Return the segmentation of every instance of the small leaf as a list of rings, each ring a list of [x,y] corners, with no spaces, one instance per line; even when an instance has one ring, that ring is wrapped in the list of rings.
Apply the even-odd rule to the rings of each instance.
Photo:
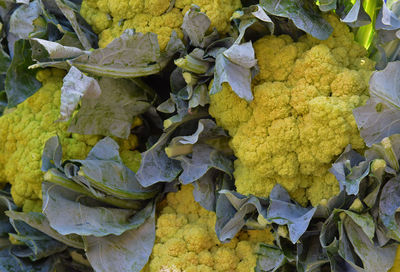
[[[277,224],[282,225],[287,225],[288,227],[290,241],[295,244],[307,229],[314,214],[316,210],[316,207],[312,208],[304,208],[298,204],[292,203],[289,195],[285,189],[278,184],[273,188],[270,194],[270,205],[268,209],[268,215],[266,219]]]
[[[216,232],[218,237],[221,242],[225,242],[229,241],[245,226],[248,215],[256,211],[260,214],[265,218],[267,218],[267,203],[265,199],[258,198],[254,196],[249,196],[247,197],[238,193],[234,191],[224,190],[219,191],[220,196],[217,202],[217,219],[219,216],[219,223],[216,227]],[[222,195],[224,196],[224,199],[221,199]],[[227,201],[227,203],[222,203]]]
[[[232,62],[222,54],[219,54],[216,59],[216,63],[214,75],[214,80],[209,94],[214,94],[218,92],[222,89],[222,83],[226,82],[230,85],[232,89],[239,97],[244,99],[247,101],[253,101],[253,95],[251,89],[251,73],[250,69],[244,67],[236,64]]]
[[[75,67],[71,67],[68,73],[63,80],[63,85],[61,89],[61,96],[60,117],[59,121],[67,121],[71,116],[77,107],[82,97],[90,99],[94,99],[98,98],[101,94],[101,90],[99,84],[96,79],[87,76],[82,73]]]
[[[74,58],[80,56],[86,52],[76,47],[64,46],[56,42],[53,42],[42,39],[36,38],[31,38],[30,41],[32,48],[32,58],[37,61],[45,61],[49,59],[61,59]]]
[[[247,42],[239,45],[237,44],[232,45],[230,48],[223,52],[224,55],[233,63],[249,69],[256,65],[257,64],[257,60],[255,58],[255,53],[251,42]]]
[[[183,22],[181,27],[185,35],[187,35],[191,44],[195,47],[203,48],[207,46],[214,40],[218,37],[218,33],[214,30],[210,35],[206,36],[206,34],[211,24],[210,20],[205,13],[199,12],[199,7],[193,5],[186,13],[184,17]]]

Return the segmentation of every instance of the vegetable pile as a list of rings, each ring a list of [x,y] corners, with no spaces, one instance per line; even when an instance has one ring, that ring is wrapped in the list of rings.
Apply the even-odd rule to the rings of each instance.
[[[238,0],[129,0],[2,0],[0,7],[0,271],[129,271],[138,272],[173,271],[400,271],[400,42],[400,0],[262,0],[258,1]]]

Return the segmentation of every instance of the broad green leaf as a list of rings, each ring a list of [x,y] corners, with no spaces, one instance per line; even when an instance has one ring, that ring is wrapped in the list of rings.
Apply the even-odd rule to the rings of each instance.
[[[312,208],[305,208],[296,203],[292,202],[289,195],[285,189],[278,184],[273,188],[270,194],[270,204],[268,208],[268,215],[266,218],[268,221],[273,222],[279,225],[287,225],[289,232],[289,237],[291,242],[295,244],[307,229],[314,214],[316,210],[316,207]]]
[[[400,86],[398,83],[400,80],[400,61],[389,63],[384,70],[374,72],[370,79],[370,97],[365,106],[362,106],[353,110],[354,116],[360,131],[361,135],[368,146],[381,141],[384,138],[400,132]]]
[[[82,55],[76,59],[68,61],[70,64],[85,72],[98,76],[105,76],[117,78],[132,78],[150,75],[160,72],[162,68],[159,62],[161,55],[156,33],[148,33],[144,34],[140,33],[136,33],[131,29],[127,29],[120,37],[115,39],[104,48],[94,50],[89,54]]]
[[[6,211],[6,215],[13,220],[17,220],[22,221],[27,224],[33,228],[38,230],[44,233],[54,239],[64,244],[75,248],[79,248],[83,249],[84,247],[83,242],[80,236],[75,235],[71,234],[67,235],[62,235],[52,228],[50,226],[49,222],[43,213],[31,212],[27,213],[12,211]]]
[[[266,244],[260,244],[259,247],[257,254],[258,255],[257,262],[257,269],[259,269],[259,271],[276,271],[282,266],[283,266],[286,261],[286,258],[284,254],[278,247]]]
[[[14,234],[9,234],[13,239],[20,242],[20,243],[24,243],[27,247],[12,247],[12,254],[20,258],[28,258],[32,261],[36,261],[50,256],[63,251],[67,249],[67,245],[63,244],[58,241],[54,240],[46,235],[42,234],[42,235],[34,233],[32,237],[28,234],[26,235]]]
[[[28,40],[19,40],[15,43],[14,52],[14,56],[9,67],[7,71],[5,85],[5,90],[7,94],[8,102],[8,107],[13,107],[17,105],[25,100],[32,95],[41,87],[41,83],[36,79],[36,71],[26,69],[33,64],[31,57],[31,48]]]
[[[50,226],[62,235],[74,234],[83,235],[92,235],[98,237],[102,237],[111,234],[120,235],[126,231],[136,228],[142,224],[150,215],[152,206],[143,209],[136,213],[132,210],[113,208],[109,208],[97,206],[84,195],[74,192],[57,185],[46,183],[43,183],[43,212],[49,220]]]
[[[222,89],[222,85],[225,81],[230,85],[232,89],[239,97],[249,101],[253,100],[253,95],[251,89],[251,71],[247,68],[236,64],[232,62],[223,54],[219,54],[216,59],[216,62],[214,76],[214,80],[209,94],[214,94],[218,92]]]
[[[9,272],[43,272],[54,271],[56,259],[51,257],[33,263],[26,259],[20,258],[11,253],[11,249],[13,248],[9,247],[4,249],[0,250],[0,271]]]
[[[138,210],[142,208],[144,203],[140,200],[132,200],[122,199],[107,195],[90,187],[89,188],[81,183],[76,182],[69,178],[62,172],[54,168],[52,168],[45,173],[44,177],[44,181],[59,185],[65,188],[80,194],[93,198],[97,200],[119,208],[130,209]]]
[[[115,141],[108,137],[106,137],[98,142],[92,149],[85,160],[71,160],[71,162],[77,163],[80,168],[77,174],[79,176],[74,176],[71,178],[85,184],[93,187],[108,195],[123,199],[128,199],[143,200],[151,198],[158,193],[158,187],[142,187],[136,178],[135,173],[123,164],[122,160],[119,155],[119,146]]]
[[[321,16],[316,9],[314,5],[313,1],[301,0],[296,1],[288,0],[261,0],[260,5],[265,9],[267,13],[273,15],[287,18],[293,21],[293,22],[299,29],[303,30],[311,35],[317,39],[324,40],[328,38],[332,32],[332,27]]]
[[[34,31],[35,27],[33,21],[39,17],[42,13],[42,11],[38,0],[34,0],[28,5],[22,5],[18,6],[16,10],[12,14],[10,18],[9,25],[9,29],[8,42],[11,49],[11,54],[14,55],[14,46],[14,42],[20,39],[28,39],[30,33]]]
[[[133,82],[125,79],[114,79],[103,77],[98,82],[102,93],[96,98],[92,97],[92,94],[97,94],[98,88],[94,87],[95,92],[91,92],[91,97],[83,96],[80,109],[76,115],[74,115],[69,126],[68,131],[75,133],[111,136],[115,136],[121,138],[128,138],[134,117],[146,111],[150,106],[146,93]],[[88,79],[89,84],[95,84],[93,80]]]
[[[155,240],[155,205],[153,205],[151,213],[147,219],[139,227],[127,231],[120,236],[111,235],[101,238],[92,236],[88,236],[84,238],[86,249],[86,254],[90,263],[95,270],[99,272],[120,271],[125,271],[140,272],[147,262],[152,251]]]
[[[391,238],[396,240],[400,242],[400,225],[398,213],[400,210],[400,179],[398,176],[389,180],[384,186],[381,192],[381,195],[379,203],[379,214],[383,224],[388,230],[388,236]]]
[[[344,211],[353,221],[356,224],[361,228],[364,233],[370,240],[372,243],[375,233],[375,223],[371,215],[367,213],[363,214],[358,214],[354,212],[347,210],[348,211]]]
[[[81,98],[85,97],[89,99],[94,99],[98,98],[101,94],[101,90],[99,84],[96,79],[85,75],[76,68],[75,67],[71,67],[67,75],[63,79],[63,85],[61,89],[61,94],[60,117],[59,121],[67,121],[71,116],[76,109],[78,105]]]
[[[361,259],[364,267],[364,271],[368,272],[383,271],[388,271],[392,267],[395,257],[398,244],[391,244],[384,247],[380,247],[373,244],[367,236],[357,224],[353,220],[348,217],[346,217],[343,224],[349,240],[354,248],[354,250]]]

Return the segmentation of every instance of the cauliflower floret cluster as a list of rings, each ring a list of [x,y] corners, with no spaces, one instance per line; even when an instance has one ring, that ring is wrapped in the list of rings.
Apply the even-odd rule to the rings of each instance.
[[[259,242],[268,243],[272,243],[273,239],[271,233],[267,230],[253,230],[243,231],[229,243],[221,244],[218,239],[214,230],[216,219],[215,213],[205,210],[195,201],[192,193],[193,189],[192,185],[182,186],[181,190],[176,193],[168,193],[165,205],[161,211],[157,220],[156,231],[156,242],[149,262],[144,271],[175,271],[196,272],[219,271],[239,271],[247,272],[252,270],[256,265],[256,261],[257,257],[255,253]]]
[[[254,46],[260,72],[253,81],[254,100],[248,103],[234,94],[229,85],[224,84],[221,92],[211,96],[210,113],[216,120],[218,124],[228,130],[232,138],[230,144],[236,156],[234,175],[238,192],[267,197],[276,183],[283,185],[297,201],[304,205],[310,201],[313,206],[339,192],[338,182],[329,171],[332,163],[348,144],[359,150],[365,147],[352,114],[353,109],[363,104],[367,100],[369,76],[374,69],[374,63],[366,57],[367,53],[365,49],[354,41],[353,35],[345,24],[341,23],[333,14],[326,18],[334,28],[331,37],[323,42],[309,36],[304,36],[296,43],[288,36],[267,36],[255,42]]]
[[[229,20],[233,12],[242,6],[240,0],[177,0],[175,1],[166,0],[83,0],[81,8],[81,13],[87,22],[92,26],[94,31],[99,34],[99,46],[104,47],[114,39],[120,36],[124,30],[132,28],[141,33],[152,32],[157,33],[161,51],[165,48],[174,29],[182,38],[182,32],[179,27],[182,25],[184,15],[189,9],[192,4],[198,5],[201,9],[211,20],[211,28],[216,28],[220,33],[224,34],[228,32],[229,28]]]
[[[0,118],[0,183],[10,183],[13,200],[18,206],[22,206],[24,211],[41,211],[42,194],[41,187],[43,176],[41,169],[41,158],[44,145],[49,138],[58,135],[63,149],[63,159],[84,159],[100,138],[100,136],[81,135],[67,132],[68,123],[62,122],[54,122],[59,118],[61,88],[63,83],[62,79],[66,72],[56,69],[46,69],[37,73],[37,78],[43,85],[34,95]],[[132,135],[126,140],[117,139],[121,147],[121,156],[128,165],[136,169],[141,154],[132,150],[137,146],[138,142],[136,135]]]

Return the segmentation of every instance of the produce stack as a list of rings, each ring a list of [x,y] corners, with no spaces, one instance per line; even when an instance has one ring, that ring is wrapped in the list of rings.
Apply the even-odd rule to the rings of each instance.
[[[6,0],[0,2],[0,271],[125,271],[142,272],[165,271],[400,271],[400,160],[400,0],[376,0],[262,0],[258,1],[234,0],[130,0]]]

